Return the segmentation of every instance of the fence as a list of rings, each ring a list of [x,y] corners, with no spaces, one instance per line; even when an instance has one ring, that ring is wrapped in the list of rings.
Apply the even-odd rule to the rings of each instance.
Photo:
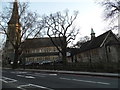
[[[48,65],[37,65],[25,66],[25,68],[29,68],[34,69],[32,68],[37,69],[54,70],[61,70],[76,71],[81,71],[96,72],[103,72],[118,73],[120,70],[120,64],[116,63],[69,63],[65,65],[59,64],[54,64],[50,65],[52,64]]]

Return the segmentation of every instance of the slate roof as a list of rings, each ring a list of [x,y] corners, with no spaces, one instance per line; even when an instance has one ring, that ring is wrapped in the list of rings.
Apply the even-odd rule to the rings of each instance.
[[[30,39],[30,38],[25,40],[22,45],[22,48],[24,45],[24,48],[30,49],[30,48],[34,49],[33,48],[48,47],[54,46],[51,40],[49,40],[51,39],[47,37],[45,38],[38,38]],[[60,41],[60,39],[58,38],[53,38],[53,41],[57,44],[55,45],[61,46]]]
[[[93,39],[87,42],[83,43],[79,50],[79,52],[86,51],[88,50],[97,48],[101,46],[104,42],[108,35],[110,34],[114,35],[111,30],[109,31],[108,31],[104,33],[97,37],[96,37]],[[115,44],[115,43],[114,42],[114,44]],[[117,44],[118,44],[118,43],[117,42]]]

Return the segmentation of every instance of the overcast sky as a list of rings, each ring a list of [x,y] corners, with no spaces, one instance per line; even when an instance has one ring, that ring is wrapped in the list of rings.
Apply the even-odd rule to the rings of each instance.
[[[76,20],[76,25],[79,29],[80,27],[80,32],[78,33],[81,33],[77,36],[78,40],[80,37],[86,36],[90,36],[91,30],[92,27],[93,29],[96,34],[96,36],[97,36],[103,33],[107,30],[106,28],[108,24],[108,23],[103,20],[103,6],[102,8],[99,4],[95,3],[97,1],[95,0],[17,0],[20,1],[29,1],[30,3],[30,10],[34,12],[34,11],[40,14],[41,15],[45,14],[49,15],[50,13],[54,13],[58,11],[64,12],[63,11],[67,9],[71,12],[69,13],[71,13],[75,10],[79,11],[79,14],[77,19]],[[15,0],[2,0],[2,2],[13,1]],[[2,4],[2,7],[4,7],[4,4]]]

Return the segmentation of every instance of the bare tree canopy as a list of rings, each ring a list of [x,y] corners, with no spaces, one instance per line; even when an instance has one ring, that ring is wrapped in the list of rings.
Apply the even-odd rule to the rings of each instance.
[[[75,40],[75,38],[78,33],[79,29],[76,29],[75,25],[74,27],[73,24],[75,21],[77,17],[78,13],[78,11],[75,11],[73,15],[71,16],[69,16],[69,13],[67,9],[63,15],[61,12],[54,13],[56,14],[50,14],[49,16],[45,16],[44,19],[45,24],[46,22],[47,33],[48,37],[49,36],[51,40],[58,50],[62,55],[62,61],[63,59],[65,64],[66,62],[66,52],[68,44],[71,43],[72,40]],[[52,39],[52,37],[57,37],[55,38],[59,37],[59,40],[61,44],[61,47],[57,46]]]
[[[40,16],[35,12],[33,12],[28,9],[29,5],[29,3],[27,2],[20,2],[19,4],[18,2],[19,10],[19,19],[21,26],[21,39],[23,40],[29,37],[36,37],[40,36],[38,37],[42,36],[37,34],[41,34],[40,32],[42,27],[43,29],[43,27],[42,23],[43,24],[40,19]],[[4,6],[4,11],[0,13],[1,21],[0,19],[0,24],[1,32],[5,33],[6,34],[8,26],[8,22],[10,19],[12,14],[13,6],[12,7],[13,3],[10,3],[10,5],[5,7]]]
[[[120,0],[104,0],[100,2],[99,0],[99,4],[104,7],[104,14],[105,20],[110,20],[110,24],[112,25],[113,24],[115,25],[110,28],[113,29],[118,29],[118,23],[117,25],[114,23],[118,22],[118,20],[120,9]]]
[[[90,40],[90,37],[88,36],[83,36],[85,37],[81,37],[79,40],[73,47],[77,47],[80,48],[82,44]]]
[[[25,2],[18,3],[18,2],[15,2],[11,4],[10,2],[10,6],[5,7],[4,11],[1,13],[0,14],[1,19],[0,20],[0,32],[4,33],[11,44],[15,51],[14,60],[14,62],[15,64],[20,57],[22,53],[21,45],[24,40],[30,37],[31,38],[41,37],[41,31],[43,28],[43,23],[40,18],[38,14],[36,12],[32,12],[28,9],[29,5],[29,3]],[[14,36],[14,34],[12,35],[10,35],[9,30],[10,26],[9,28],[9,24],[11,21],[12,16],[13,17],[16,17],[17,16],[18,22],[17,22],[19,26],[14,26],[17,27],[18,27],[19,30],[16,33],[15,31],[15,36],[16,36],[15,40],[11,39],[11,36]],[[16,12],[14,12],[18,14],[18,16],[16,15],[13,15],[13,12],[15,8],[16,7]],[[17,3],[16,6],[15,7],[15,3]],[[12,21],[14,23],[17,21]],[[12,19],[12,20],[16,20],[14,19]],[[14,7],[14,8],[10,8],[13,7]]]
[[[105,17],[106,19],[113,18],[118,18],[118,12],[120,12],[120,1],[118,0],[105,0],[100,4],[103,4],[101,5],[105,7]]]

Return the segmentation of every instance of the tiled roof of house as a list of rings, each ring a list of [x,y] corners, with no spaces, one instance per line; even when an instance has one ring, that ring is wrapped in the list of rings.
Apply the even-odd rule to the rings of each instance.
[[[24,41],[22,46],[25,46],[23,47],[28,49],[29,47],[29,49],[32,48],[36,48],[45,47],[49,47],[54,46],[54,45],[50,39],[51,38],[45,37],[47,38],[37,38],[31,39],[27,39]],[[60,46],[60,39],[58,38],[53,38],[53,42],[54,41],[56,45]]]
[[[80,52],[88,50],[93,49],[100,47],[101,47],[102,44],[104,44],[104,42],[109,34],[110,34],[114,35],[111,30],[109,31],[108,31],[104,33],[97,37],[96,37],[93,39],[89,41],[82,44],[79,51]]]

